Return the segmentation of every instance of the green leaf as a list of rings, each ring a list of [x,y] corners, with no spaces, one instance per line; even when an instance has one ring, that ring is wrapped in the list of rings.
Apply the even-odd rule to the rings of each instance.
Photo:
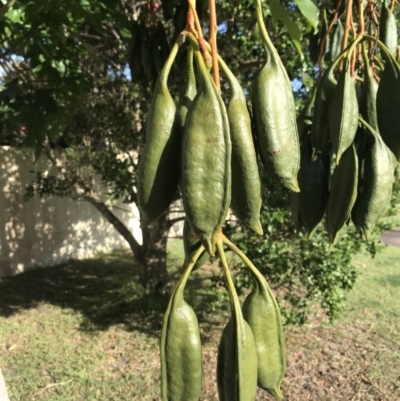
[[[51,62],[52,67],[56,69],[61,75],[64,75],[66,71],[66,67],[64,61],[58,61],[53,59]]]
[[[7,3],[0,7],[0,20],[3,20],[5,15],[11,7],[15,4],[16,0],[10,0],[12,1],[8,1]]]
[[[91,24],[93,28],[98,32],[96,33],[103,34],[105,31],[103,27],[102,24],[101,16],[98,14],[91,13],[86,11],[87,10],[83,10],[82,13],[89,24]]]
[[[121,36],[125,39],[130,39],[132,35],[131,31],[128,29],[124,27],[125,28],[121,28],[119,32],[120,32]]]
[[[290,15],[287,9],[282,6],[277,0],[270,0],[269,5],[271,14],[273,18],[277,21],[281,21],[286,27],[294,45],[300,56],[303,61],[304,55],[301,48],[301,32],[299,26],[295,22],[290,19]]]
[[[319,11],[315,4],[310,0],[294,0],[303,16],[305,17],[314,29],[315,33],[317,30],[319,18]]]

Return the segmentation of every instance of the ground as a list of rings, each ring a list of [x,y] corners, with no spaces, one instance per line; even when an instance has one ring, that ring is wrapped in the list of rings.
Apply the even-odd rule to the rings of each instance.
[[[155,298],[145,293],[138,284],[129,253],[115,252],[92,260],[66,263],[56,267],[29,272],[13,277],[3,278],[0,282],[0,365],[7,383],[11,401],[36,401],[159,400],[159,359],[158,348],[162,317],[168,297]],[[350,292],[341,317],[333,324],[322,322],[318,310],[311,318],[311,323],[302,327],[285,327],[288,361],[288,371],[283,388],[286,401],[328,401],[332,400],[392,401],[400,400],[400,301],[398,295],[400,284],[400,248],[389,246],[373,259],[365,253],[358,254],[354,259],[359,275],[355,289]],[[221,331],[228,317],[228,306],[213,311],[211,302],[200,311],[195,298],[191,298],[201,321],[204,371],[202,401],[218,400],[215,379],[216,353]],[[181,263],[180,243],[173,243],[170,263]],[[256,400],[273,400],[270,396],[260,390]]]

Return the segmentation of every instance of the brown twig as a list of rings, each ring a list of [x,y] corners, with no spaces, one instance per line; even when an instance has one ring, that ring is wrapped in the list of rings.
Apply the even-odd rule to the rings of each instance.
[[[356,57],[357,50],[354,50],[351,56],[351,58],[350,73],[353,78],[355,74]],[[355,48],[357,49],[357,47]]]
[[[355,50],[352,54],[351,61],[350,73],[354,78],[355,72],[355,68],[357,56]],[[357,31],[356,31],[353,19],[353,17],[350,22],[351,26],[351,31],[354,39],[357,35]],[[358,47],[357,45],[357,47],[356,50]]]
[[[320,45],[320,51],[318,59],[319,73],[319,77],[323,76],[322,75],[322,65],[324,49],[325,43],[328,37],[329,33],[330,33],[335,22],[337,21],[340,7],[341,7],[342,1],[343,0],[338,0],[334,14],[326,32],[325,33]]]
[[[212,58],[206,46],[204,39],[200,22],[198,16],[194,0],[188,0],[189,9],[190,9],[192,14],[191,13],[190,19],[193,15],[195,27],[196,30],[195,35],[197,38],[200,49],[207,67],[211,68],[212,62]],[[189,23],[191,23],[190,20]],[[189,17],[189,12],[188,15]],[[188,20],[187,23],[188,25]]]
[[[378,33],[376,28],[374,32],[373,30],[373,26],[377,27],[378,25],[378,21],[376,13],[376,6],[377,6],[375,2],[371,0],[369,0],[368,3],[368,17],[367,15],[368,21],[367,26],[368,34],[377,38]],[[369,52],[371,56],[371,63],[373,63],[373,57],[374,49],[376,48],[376,44],[374,44],[371,40],[369,43]]]
[[[189,32],[193,33],[196,37],[197,39],[198,35],[195,25],[195,20],[192,8],[189,7],[187,15],[186,27],[185,29]]]
[[[342,43],[342,49],[344,49],[347,47],[348,43],[349,32],[351,28],[352,20],[352,4],[353,0],[347,0],[346,9],[346,17],[344,29],[344,33]],[[341,69],[342,69],[343,62],[341,62],[340,70]]]
[[[62,386],[72,381],[72,379],[68,380],[63,382],[53,383],[48,384],[44,387],[41,389],[37,391],[37,394],[43,393],[45,391],[51,388],[58,386]]]
[[[217,32],[218,28],[217,24],[216,13],[215,0],[209,0],[210,18],[210,43],[211,47],[212,61],[213,75],[214,81],[219,92],[220,92],[220,84],[219,67],[218,63],[217,42]]]
[[[352,18],[350,23],[351,29],[351,31],[354,38],[357,36],[357,33],[353,19]]]
[[[358,33],[360,34],[364,34],[365,30],[364,21],[364,12],[362,2],[362,0],[358,0],[358,6],[359,22]]]

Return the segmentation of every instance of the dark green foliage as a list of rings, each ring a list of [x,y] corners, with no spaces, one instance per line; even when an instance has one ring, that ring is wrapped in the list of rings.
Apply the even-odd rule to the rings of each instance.
[[[187,0],[164,0],[160,3],[150,2],[153,9],[145,2],[68,0],[61,4],[58,0],[16,1],[0,22],[0,37],[2,41],[1,65],[9,66],[2,78],[0,92],[0,145],[26,146],[37,156],[61,155],[51,164],[60,163],[65,174],[50,176],[38,171],[27,194],[68,196],[78,200],[94,192],[97,196],[129,203],[136,202],[136,187],[137,155],[141,152],[145,135],[145,119],[151,95],[151,87],[176,35],[184,28],[187,10]],[[326,256],[327,238],[320,228],[311,241],[306,241],[302,232],[298,237],[290,220],[289,194],[280,186],[268,181],[262,213],[265,237],[257,237],[237,226],[231,227],[231,236],[263,272],[278,293],[287,322],[305,322],[311,302],[317,299],[332,318],[337,314],[344,293],[354,285],[355,271],[350,263],[351,256],[360,246],[351,229],[330,254]],[[218,22],[222,25],[218,37],[218,47],[221,55],[235,74],[247,94],[255,73],[263,66],[264,53],[255,24],[253,0],[235,1],[217,1]],[[302,104],[315,81],[316,72],[312,64],[300,59],[299,43],[307,57],[307,38],[312,32],[294,2],[263,2],[266,25],[272,40],[295,88],[296,102]],[[168,84],[175,99],[179,99],[185,89],[182,67],[187,60],[184,47],[172,71]],[[244,291],[252,286],[252,278],[244,272],[236,275],[236,284]],[[197,0],[197,6],[202,23],[207,24],[207,0]],[[321,40],[329,15],[321,8],[320,18],[321,22],[317,36]],[[104,185],[101,192],[93,184],[96,174]],[[369,241],[368,248],[373,255],[378,248],[376,243]],[[147,35],[151,46],[142,47],[141,37]],[[314,46],[310,55],[315,61],[318,49]],[[227,96],[226,81],[222,80],[223,96]],[[151,255],[150,251],[142,248],[141,255]],[[169,225],[159,226],[168,233]],[[379,228],[387,227],[386,222],[380,222]],[[298,25],[296,33],[292,25]],[[329,13],[334,6],[329,5]]]
[[[357,274],[351,263],[351,256],[362,247],[354,229],[349,230],[349,234],[345,235],[328,256],[328,239],[323,227],[316,230],[312,239],[308,240],[303,232],[296,234],[294,224],[290,221],[289,200],[289,192],[281,190],[277,185],[269,181],[264,183],[268,189],[264,194],[263,206],[261,210],[261,219],[265,236],[259,237],[234,224],[230,224],[225,230],[239,248],[251,259],[254,264],[265,276],[272,289],[276,290],[277,299],[282,309],[282,314],[286,324],[302,324],[306,322],[312,306],[316,302],[323,308],[327,316],[331,319],[335,318],[340,311],[346,292],[353,287]],[[252,286],[252,279],[246,269],[242,269],[235,276],[235,283],[240,290],[244,291]],[[237,261],[237,267],[243,267]]]

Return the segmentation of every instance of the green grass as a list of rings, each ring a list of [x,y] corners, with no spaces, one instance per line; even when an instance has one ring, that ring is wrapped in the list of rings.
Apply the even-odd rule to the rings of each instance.
[[[129,253],[120,251],[84,261],[75,261],[50,268],[40,269],[0,280],[0,363],[9,391],[10,401],[158,400],[160,386],[158,345],[163,313],[168,301],[168,295],[155,297],[147,293],[140,287],[136,270]],[[388,247],[373,259],[362,252],[353,259],[359,274],[354,290],[349,293],[342,316],[333,324],[320,324],[317,316],[307,326],[286,328],[288,372],[284,386],[285,400],[361,400],[365,401],[400,400],[399,376],[400,354],[400,248]],[[187,298],[194,307],[201,322],[204,356],[203,400],[216,400],[215,369],[217,345],[222,328],[228,318],[229,310],[220,291],[209,291],[212,274],[218,274],[217,270],[209,268],[196,273],[190,284]],[[170,242],[169,264],[171,272],[179,272],[183,257],[181,242]],[[269,396],[260,391],[257,400],[272,400]]]

